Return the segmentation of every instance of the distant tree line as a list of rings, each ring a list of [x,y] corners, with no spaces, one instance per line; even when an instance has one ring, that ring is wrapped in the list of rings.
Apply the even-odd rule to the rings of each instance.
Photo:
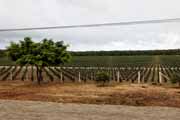
[[[180,49],[171,49],[167,50],[135,50],[119,51],[70,51],[71,55],[74,56],[124,56],[139,55],[180,55]],[[0,57],[6,56],[6,50],[0,50]]]
[[[135,50],[119,51],[71,51],[71,55],[74,56],[124,56],[139,55],[180,55],[180,49],[171,49],[167,50]]]

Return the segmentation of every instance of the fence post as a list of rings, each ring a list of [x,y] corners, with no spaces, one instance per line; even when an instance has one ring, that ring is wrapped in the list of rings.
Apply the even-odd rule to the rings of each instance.
[[[138,83],[139,85],[141,83],[140,78],[141,80],[140,75],[140,71],[138,71]]]
[[[162,84],[162,75],[160,71],[159,74],[159,83]]]
[[[78,82],[81,83],[81,76],[80,71],[78,77]]]
[[[11,73],[10,77],[11,75],[11,80],[13,80],[13,74],[11,69],[10,75]]]
[[[63,76],[61,71],[60,74],[60,81],[63,82]]]

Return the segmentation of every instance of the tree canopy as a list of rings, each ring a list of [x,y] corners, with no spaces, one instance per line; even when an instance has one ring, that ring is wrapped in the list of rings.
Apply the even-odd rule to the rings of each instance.
[[[23,41],[22,39],[19,43],[11,42],[10,46],[7,47],[7,52],[9,57],[18,64],[21,65],[29,65],[36,66],[37,70],[37,77],[39,85],[41,80],[42,82],[42,70],[43,70],[45,66],[58,65],[63,64],[70,61],[71,57],[71,56],[67,51],[67,49],[68,45],[64,45],[63,41],[54,42],[53,40],[49,39],[44,39],[40,42],[33,42],[30,37],[25,37]]]

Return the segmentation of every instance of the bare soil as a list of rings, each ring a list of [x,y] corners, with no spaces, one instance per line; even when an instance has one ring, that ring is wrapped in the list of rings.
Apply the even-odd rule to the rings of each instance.
[[[173,88],[160,86],[144,85],[131,84],[129,85],[113,85],[106,87],[98,87],[94,84],[87,84],[67,83],[63,84],[57,83],[52,83],[44,84],[40,86],[33,84],[29,82],[15,81],[3,81],[1,82],[0,83],[0,99],[9,100],[18,100],[45,101],[49,102],[68,103],[72,103],[95,104],[101,104],[120,105],[143,106],[158,106],[175,107],[180,108],[180,89],[178,88]]]

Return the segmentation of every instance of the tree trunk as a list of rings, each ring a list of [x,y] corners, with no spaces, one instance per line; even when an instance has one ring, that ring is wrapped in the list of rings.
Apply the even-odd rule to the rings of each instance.
[[[36,66],[37,72],[36,70],[37,77],[37,81],[39,86],[41,83],[41,81],[43,81],[42,71],[42,67]]]
[[[43,81],[42,70],[42,68],[40,68],[39,73],[40,81]]]
[[[31,67],[31,81],[34,81],[34,75],[33,72],[34,74],[33,64]]]
[[[39,70],[38,66],[36,66],[36,70],[37,80],[38,85],[40,85],[39,74]]]

